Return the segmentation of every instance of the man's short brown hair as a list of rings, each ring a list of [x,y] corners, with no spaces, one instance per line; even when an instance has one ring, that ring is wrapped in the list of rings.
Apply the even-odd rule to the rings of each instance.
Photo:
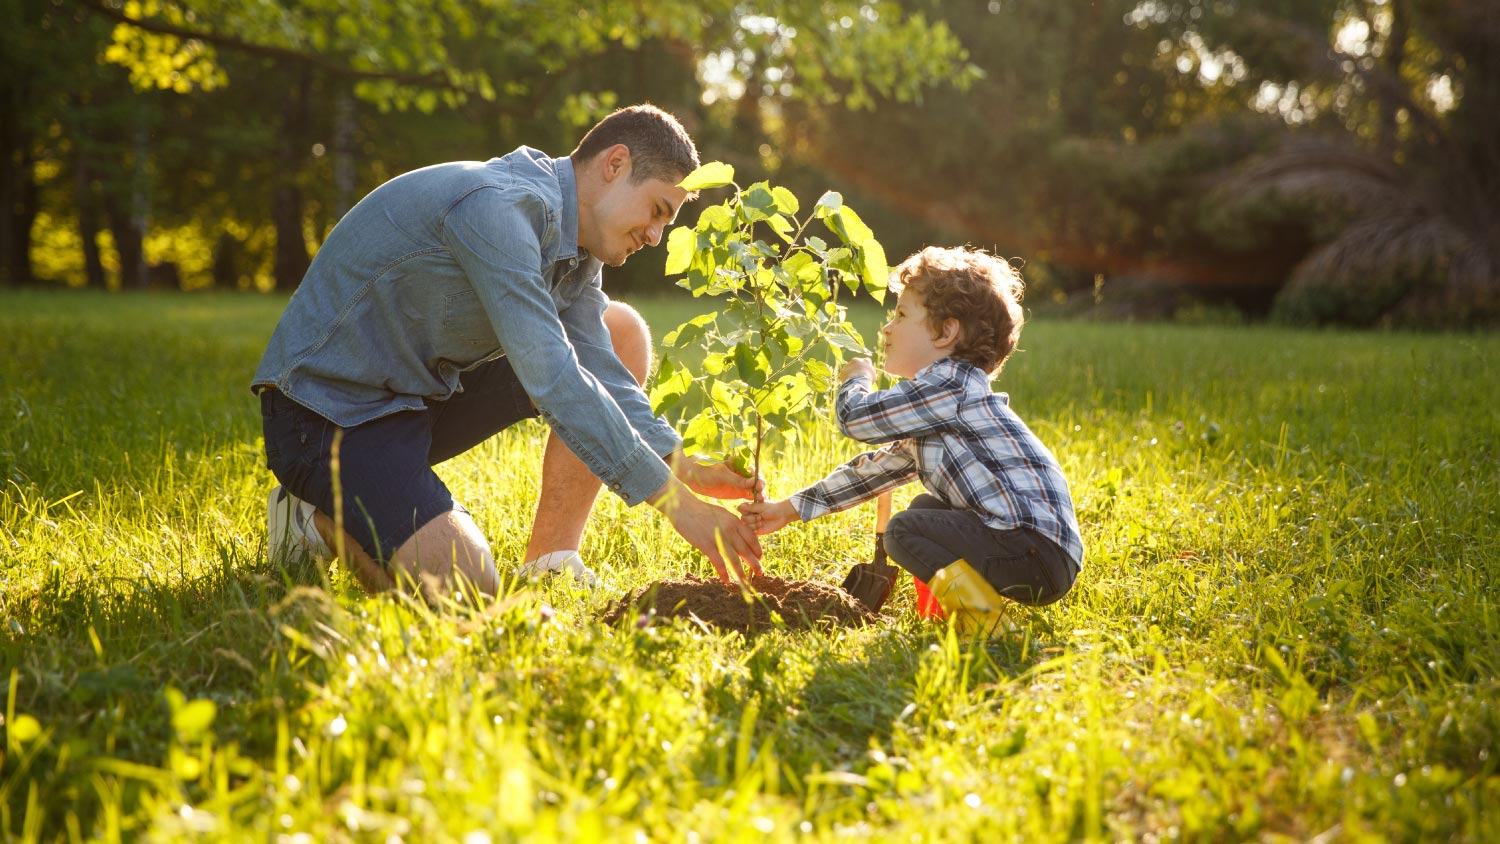
[[[630,150],[631,184],[652,178],[677,183],[699,166],[699,156],[693,141],[679,121],[671,114],[651,104],[641,104],[618,109],[591,128],[570,156],[577,163],[584,163],[615,144],[623,144]]]
[[[927,247],[903,261],[896,269],[892,287],[899,292],[912,289],[921,297],[928,316],[928,328],[937,336],[947,319],[957,319],[960,326],[960,336],[950,357],[970,362],[990,373],[997,372],[1016,347],[1024,321],[1020,304],[1024,285],[1018,273],[1008,262],[980,250],[957,248]]]

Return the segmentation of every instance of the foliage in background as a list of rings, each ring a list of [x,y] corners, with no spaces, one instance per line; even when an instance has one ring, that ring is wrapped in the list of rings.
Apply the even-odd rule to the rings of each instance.
[[[970,242],[1027,258],[1039,293],[1097,312],[1166,317],[1195,303],[1230,303],[1250,313],[1323,323],[1441,325],[1492,322],[1500,315],[1500,205],[1500,155],[1497,151],[1500,31],[1494,4],[1480,0],[1254,0],[1242,3],[1107,1],[1083,5],[1020,0],[989,4],[935,4],[984,70],[984,78],[964,94],[933,90],[919,106],[882,102],[873,115],[794,106],[785,126],[807,164],[831,171],[882,231],[888,220],[921,220],[910,242],[886,239],[893,250],[931,242]],[[1396,203],[1347,202],[1377,192],[1404,197]]]
[[[1402,325],[1487,324],[1496,319],[1500,116],[1500,28],[1489,0],[1242,0],[944,3],[789,0],[768,4],[663,0],[641,3],[418,3],[390,0],[359,6],[163,0],[0,0],[10,26],[0,37],[0,215],[0,284],[42,277],[75,285],[162,286],[219,286],[296,285],[309,254],[351,202],[389,176],[439,160],[484,159],[524,143],[560,154],[591,121],[618,104],[651,100],[683,116],[707,158],[805,195],[832,186],[853,201],[896,253],[933,243],[970,243],[1027,260],[1034,304],[1105,315],[1164,317],[1229,308],[1288,320]],[[645,253],[611,276],[618,290],[658,281],[664,256]],[[1374,191],[1405,197],[1395,204],[1349,203]],[[152,241],[151,230],[200,233]]]
[[[650,100],[670,108],[696,128],[704,87],[727,90],[774,77],[777,85],[764,101],[871,102],[875,95],[911,101],[932,85],[967,84],[975,72],[945,24],[906,12],[894,2],[787,0],[751,7],[730,0],[610,3],[410,2],[316,5],[214,0],[78,0],[2,0],[15,24],[5,35],[0,194],[0,284],[24,284],[39,276],[75,285],[177,288],[182,277],[212,267],[214,285],[296,287],[317,244],[351,202],[390,176],[440,160],[487,159],[524,143],[560,155],[572,148],[588,125],[618,105]],[[87,260],[89,272],[33,261],[31,238],[59,240],[50,226],[71,226],[76,218],[80,245],[91,250],[107,228],[119,259]],[[213,254],[149,253],[142,242],[153,227],[186,221],[200,226]],[[74,102],[58,102],[65,91],[80,91]]]
[[[669,234],[666,273],[685,276],[677,283],[697,296],[724,300],[722,309],[693,317],[665,336],[666,353],[650,396],[655,412],[679,417],[687,453],[735,459],[759,479],[763,444],[791,442],[813,411],[823,406],[845,352],[870,353],[839,299],[841,287],[883,301],[889,272],[884,251],[873,233],[836,192],[826,192],[811,211],[799,219],[800,204],[791,190],[761,181],[742,189],[735,183],[733,167],[712,161],[688,176],[681,185],[690,192],[733,186],[733,193],[720,204],[703,209],[694,227],[678,226]],[[844,245],[832,245],[807,230],[817,220]],[[776,235],[771,244],[757,237],[757,229]],[[671,412],[685,402],[690,414]]]

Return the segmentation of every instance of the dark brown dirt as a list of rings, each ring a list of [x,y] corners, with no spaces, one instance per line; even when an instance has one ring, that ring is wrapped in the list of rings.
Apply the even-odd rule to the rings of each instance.
[[[670,617],[693,617],[722,629],[744,633],[754,633],[775,627],[772,613],[778,614],[786,629],[863,626],[878,621],[879,617],[835,585],[816,581],[786,580],[771,576],[752,577],[749,582],[753,592],[748,598],[735,586],[722,584],[717,579],[690,577],[663,580],[629,592],[606,609],[602,619],[611,626],[629,617],[644,625],[649,622],[652,615]]]

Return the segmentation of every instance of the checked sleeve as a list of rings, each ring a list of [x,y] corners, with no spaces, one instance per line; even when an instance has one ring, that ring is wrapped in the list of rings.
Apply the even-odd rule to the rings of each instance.
[[[919,438],[942,430],[951,425],[959,410],[965,383],[952,373],[930,367],[911,380],[902,381],[889,389],[871,392],[869,380],[861,375],[851,378],[842,385],[836,401],[835,414],[840,430],[852,439],[871,444],[881,444],[909,438]]]
[[[881,449],[861,454],[837,468],[821,480],[791,496],[789,500],[797,510],[802,520],[809,521],[822,515],[847,509],[911,481],[918,476],[916,459],[913,452],[914,444],[908,441],[899,441]]]

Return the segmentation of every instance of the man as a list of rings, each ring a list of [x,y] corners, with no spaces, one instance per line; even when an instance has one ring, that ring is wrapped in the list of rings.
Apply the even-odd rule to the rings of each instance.
[[[273,554],[295,549],[328,558],[337,546],[365,588],[379,591],[411,578],[428,595],[443,595],[466,579],[485,595],[497,592],[498,575],[490,549],[472,518],[431,469],[520,420],[541,415],[553,429],[543,460],[543,482],[524,572],[568,568],[586,580],[593,576],[577,557],[585,521],[602,482],[631,505],[645,501],[660,510],[691,545],[707,555],[722,580],[759,571],[759,540],[733,513],[695,497],[754,498],[757,486],[724,464],[704,464],[682,457],[679,436],[652,412],[641,387],[650,365],[650,333],[637,312],[609,301],[600,288],[601,264],[618,266],[643,246],[655,246],[690,194],[677,186],[699,163],[694,143],[674,117],[650,105],[617,110],[591,129],[569,157],[554,159],[527,147],[490,161],[440,164],[398,176],[370,193],[338,223],[320,249],[274,332],[251,386],[260,395],[268,465],[281,483],[270,495],[268,525]],[[333,517],[341,502],[343,536]]]

